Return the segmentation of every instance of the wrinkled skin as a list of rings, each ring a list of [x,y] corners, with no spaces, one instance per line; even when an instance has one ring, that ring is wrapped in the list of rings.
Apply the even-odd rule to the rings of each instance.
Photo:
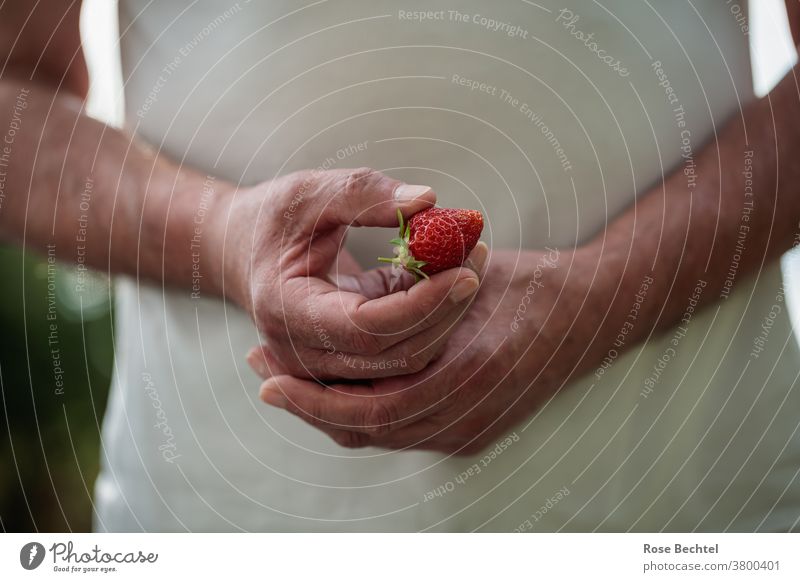
[[[375,446],[393,449],[416,448],[455,454],[475,454],[507,432],[510,427],[532,414],[569,379],[584,369],[580,363],[590,342],[575,342],[572,337],[590,337],[602,313],[596,308],[591,292],[593,275],[588,260],[576,252],[497,252],[491,257],[478,294],[448,341],[440,358],[418,373],[375,380],[360,386],[332,384],[326,387],[289,376],[268,350],[250,361],[266,379],[260,392],[265,402],[285,409],[329,434],[339,444],[350,447]]]
[[[478,274],[467,268],[450,269],[414,286],[410,276],[400,280],[399,291],[389,293],[389,268],[348,274],[339,273],[337,260],[348,228],[363,226],[396,226],[398,209],[408,216],[435,203],[435,195],[428,187],[412,186],[411,196],[403,194],[403,184],[371,169],[318,172],[308,171],[287,175],[253,188],[236,191],[216,216],[212,235],[223,239],[225,273],[226,295],[250,312],[270,351],[281,361],[285,371],[302,378],[337,378],[354,379],[398,372],[378,369],[371,364],[388,360],[405,361],[408,365],[400,371],[407,373],[424,368],[437,354],[463,313],[468,298],[478,289]],[[370,365],[351,365],[353,361]]]

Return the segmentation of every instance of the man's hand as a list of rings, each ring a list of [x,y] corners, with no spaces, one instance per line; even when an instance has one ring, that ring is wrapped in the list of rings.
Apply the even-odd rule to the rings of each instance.
[[[265,402],[283,408],[318,427],[343,446],[377,446],[396,449],[415,448],[458,454],[474,454],[518,422],[531,414],[584,366],[579,366],[603,315],[596,292],[601,286],[608,290],[609,281],[599,281],[593,276],[596,259],[579,253],[550,250],[544,252],[496,253],[481,284],[480,292],[447,344],[441,357],[422,372],[407,376],[375,380],[370,386],[332,385],[325,387],[287,375],[275,375],[262,384],[261,395]],[[267,351],[270,369],[280,371],[280,363]]]
[[[211,261],[225,266],[221,271],[223,292],[251,313],[270,350],[282,364],[283,369],[299,377],[352,379],[410,373],[423,369],[438,353],[478,286],[477,273],[467,268],[450,269],[412,286],[409,276],[400,279],[397,292],[390,293],[390,268],[372,270],[361,274],[337,273],[336,264],[349,226],[396,227],[398,209],[407,217],[435,203],[435,195],[429,187],[408,185],[369,169],[316,172],[298,172],[250,189],[237,191],[225,199],[216,214],[210,254],[224,250],[224,257]]]

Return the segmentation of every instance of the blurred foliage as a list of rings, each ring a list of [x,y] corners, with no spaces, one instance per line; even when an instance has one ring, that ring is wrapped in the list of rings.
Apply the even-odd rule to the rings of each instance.
[[[70,265],[48,264],[47,258],[17,248],[0,246],[0,392],[3,412],[0,422],[0,527],[6,531],[87,531],[91,529],[92,490],[98,470],[100,431],[113,364],[112,325],[108,279],[86,272],[80,272]],[[57,386],[59,363],[64,386]]]

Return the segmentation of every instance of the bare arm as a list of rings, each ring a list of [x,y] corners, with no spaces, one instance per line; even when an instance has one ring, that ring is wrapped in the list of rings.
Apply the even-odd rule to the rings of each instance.
[[[800,1],[796,0],[786,0],[786,7],[788,19],[795,45],[800,45]]]
[[[361,377],[371,369],[344,365],[358,356],[367,360],[409,358],[405,374],[429,363],[464,311],[459,305],[475,293],[478,285],[476,274],[468,269],[450,269],[407,291],[389,294],[387,272],[375,270],[347,278],[347,286],[337,287],[328,277],[339,255],[340,243],[348,225],[396,226],[397,211],[410,215],[436,202],[430,187],[407,185],[369,169],[296,172],[253,187],[240,188],[178,165],[150,151],[134,138],[83,115],[87,76],[80,46],[78,0],[42,0],[33,7],[25,0],[10,0],[0,4],[0,127],[5,137],[0,149],[0,235],[33,248],[55,248],[57,256],[111,273],[124,273],[184,289],[187,296],[223,295],[245,309],[291,371],[303,376]],[[440,339],[438,344],[428,341],[429,335]]]
[[[6,1],[0,8],[0,130],[4,133],[5,163],[4,199],[0,212],[0,231],[6,237],[40,249],[53,244],[59,257],[77,261],[79,247],[88,266],[111,272],[124,272],[152,280],[188,286],[193,275],[192,250],[193,221],[204,188],[227,192],[231,187],[185,168],[180,169],[163,157],[154,155],[129,136],[84,115],[82,104],[89,86],[78,29],[80,1],[46,0],[33,7],[27,0]],[[219,272],[219,260],[208,235],[201,255],[203,271],[208,275]],[[219,294],[218,277],[207,276],[204,282],[207,292]]]
[[[796,241],[800,220],[800,92],[797,80],[799,68],[795,67],[768,96],[752,103],[730,120],[717,141],[710,144],[696,157],[696,186],[691,189],[683,172],[678,170],[666,182],[638,202],[581,252],[599,258],[598,284],[593,292],[600,294],[599,302],[613,305],[598,337],[613,337],[621,325],[644,278],[650,274],[653,280],[638,318],[643,323],[632,330],[631,339],[642,339],[655,327],[668,326],[679,320],[695,287],[701,278],[706,284],[700,300],[705,303],[725,300],[735,284],[774,261]],[[787,6],[795,34],[800,33],[800,6],[796,0],[789,0]],[[613,299],[608,294],[616,291],[616,282],[621,282],[620,291]]]

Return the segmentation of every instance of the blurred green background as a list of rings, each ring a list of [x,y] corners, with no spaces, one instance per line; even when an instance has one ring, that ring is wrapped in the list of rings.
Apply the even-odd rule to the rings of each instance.
[[[0,346],[0,394],[3,398],[0,426],[0,526],[5,531],[89,531],[91,527],[92,490],[98,469],[100,430],[112,371],[113,353],[111,307],[108,279],[92,274],[82,274],[70,265],[57,265],[49,269],[46,257],[12,247],[0,246]],[[58,359],[64,386],[57,387]]]

